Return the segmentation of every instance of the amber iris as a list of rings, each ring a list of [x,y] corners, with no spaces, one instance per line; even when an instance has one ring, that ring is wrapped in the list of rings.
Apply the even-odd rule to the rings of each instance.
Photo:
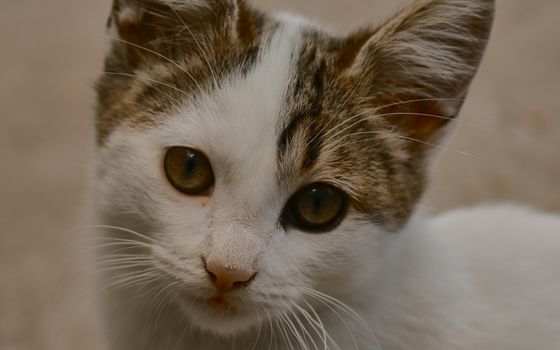
[[[323,183],[314,183],[297,192],[289,201],[284,213],[284,221],[291,226],[304,231],[313,232],[327,232],[333,230],[339,225],[346,215],[348,207],[348,198],[346,194],[337,188],[331,185]]]
[[[199,151],[188,147],[172,147],[167,150],[164,163],[164,170],[169,181],[176,189],[185,194],[193,196],[197,196],[208,195],[214,185],[215,179],[211,164],[207,157]]]

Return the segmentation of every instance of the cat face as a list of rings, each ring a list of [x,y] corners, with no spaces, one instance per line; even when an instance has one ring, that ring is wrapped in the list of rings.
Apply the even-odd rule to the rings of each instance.
[[[323,295],[344,295],[363,288],[381,266],[376,262],[386,243],[406,225],[424,188],[426,155],[442,129],[457,113],[479,62],[490,30],[492,7],[489,1],[420,1],[382,27],[360,31],[348,36],[332,36],[307,21],[284,15],[266,17],[241,1],[151,1],[116,1],[109,24],[114,37],[105,72],[98,84],[98,107],[97,208],[103,222],[138,232],[107,232],[108,237],[139,242],[130,254],[143,255],[146,269],[154,273],[156,284],[171,288],[178,307],[199,328],[226,335],[255,326],[260,318],[274,318],[310,304],[320,303]]]

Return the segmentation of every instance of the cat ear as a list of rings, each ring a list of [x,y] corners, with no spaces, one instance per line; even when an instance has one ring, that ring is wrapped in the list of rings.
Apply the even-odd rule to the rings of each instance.
[[[458,115],[464,98],[481,61],[492,26],[494,7],[494,0],[419,0],[374,32],[360,49],[350,69],[351,74],[356,75],[367,98],[387,120],[395,124],[405,132],[407,136],[425,142],[436,142],[441,134],[440,129]]]
[[[172,57],[174,53],[187,52],[193,44],[208,43],[214,40],[231,43],[249,39],[256,27],[256,16],[243,0],[114,0],[110,17],[107,25],[113,40],[113,50],[118,53],[119,58],[125,58],[129,64],[144,60],[148,57],[156,58]]]

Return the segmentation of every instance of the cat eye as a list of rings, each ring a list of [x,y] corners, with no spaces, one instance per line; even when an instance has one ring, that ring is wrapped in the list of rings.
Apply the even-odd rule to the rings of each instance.
[[[164,162],[164,170],[169,181],[176,189],[185,194],[195,196],[207,195],[213,186],[215,181],[214,174],[210,163],[207,157],[199,151],[186,147],[172,147],[167,150]]]
[[[283,215],[283,219],[285,223],[307,232],[321,233],[331,231],[339,225],[346,215],[348,208],[348,198],[346,194],[337,188],[331,185],[323,183],[316,183],[308,186],[299,191],[289,200]]]

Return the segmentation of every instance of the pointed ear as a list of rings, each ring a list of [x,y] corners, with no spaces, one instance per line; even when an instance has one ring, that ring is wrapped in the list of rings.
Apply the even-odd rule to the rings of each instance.
[[[411,138],[426,142],[436,142],[441,128],[458,115],[472,79],[477,71],[489,37],[493,20],[494,0],[419,0],[379,28],[369,39],[360,50],[350,70],[351,74],[360,77],[362,91],[380,114],[384,114],[386,119],[399,127]]]
[[[172,57],[178,54],[189,52],[194,44],[199,51],[200,43],[211,43],[215,40],[230,42],[247,40],[257,28],[255,13],[245,4],[244,0],[113,0],[112,10],[108,22],[108,27],[113,40],[113,51],[120,59],[124,59],[128,65],[134,65],[148,58]]]

